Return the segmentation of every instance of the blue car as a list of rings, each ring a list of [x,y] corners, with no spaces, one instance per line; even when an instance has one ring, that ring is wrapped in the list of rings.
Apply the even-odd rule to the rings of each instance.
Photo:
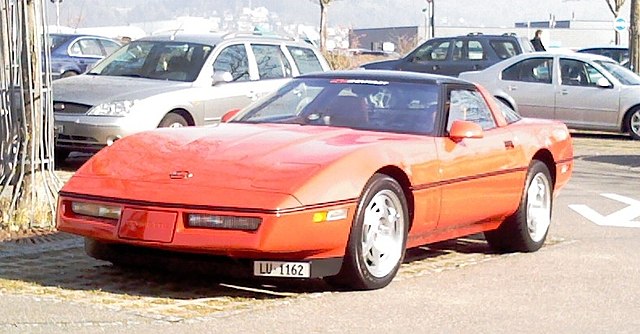
[[[51,49],[51,57],[52,77],[54,80],[60,78],[67,77],[83,73],[89,69],[94,64],[120,47],[121,45],[118,41],[104,37],[92,35],[80,34],[71,34],[51,33],[49,36],[49,42]]]

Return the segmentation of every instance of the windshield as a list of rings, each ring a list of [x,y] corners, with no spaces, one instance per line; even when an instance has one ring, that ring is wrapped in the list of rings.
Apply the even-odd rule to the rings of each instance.
[[[624,85],[640,85],[640,77],[632,71],[624,67],[613,61],[606,61],[598,60],[594,62],[596,62],[617,79]]]
[[[63,35],[54,35],[52,34],[48,36],[49,40],[50,49],[53,50],[57,49],[57,48],[71,38],[71,36]]]
[[[173,41],[134,41],[120,49],[95,66],[89,73],[90,75],[125,76],[153,79],[190,82],[196,79],[205,61],[213,49],[214,46]]]
[[[261,102],[248,108],[233,122],[258,123],[280,123],[322,126],[345,127],[357,129],[400,133],[429,134],[433,132],[435,118],[439,103],[439,89],[437,85],[431,84],[352,79],[295,79]]]

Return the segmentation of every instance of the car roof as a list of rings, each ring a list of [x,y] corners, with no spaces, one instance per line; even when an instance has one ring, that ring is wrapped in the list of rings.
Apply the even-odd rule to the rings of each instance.
[[[562,52],[545,51],[541,52],[538,52],[521,54],[516,56],[512,57],[513,61],[516,61],[520,59],[527,58],[543,56],[553,57],[554,56],[568,57],[585,61],[592,61],[597,60],[608,61],[612,61],[612,59],[608,57],[596,54],[587,53],[569,52]]]
[[[215,45],[223,41],[231,40],[229,41],[238,40],[252,42],[282,43],[284,40],[288,43],[309,46],[311,45],[302,41],[298,41],[291,38],[287,38],[276,36],[261,35],[249,33],[224,33],[220,32],[210,33],[181,33],[183,32],[174,33],[166,32],[164,33],[148,36],[139,39],[137,40],[156,41],[175,41],[211,45]]]
[[[435,84],[463,84],[467,85],[471,84],[470,82],[456,78],[448,76],[414,72],[386,70],[342,70],[340,71],[316,72],[299,76],[298,78],[347,79],[366,80],[406,81],[421,82]]]
[[[105,39],[114,40],[113,38],[108,37],[94,34],[76,33],[48,33],[49,36],[62,36],[71,38],[82,37],[90,37],[101,38]]]

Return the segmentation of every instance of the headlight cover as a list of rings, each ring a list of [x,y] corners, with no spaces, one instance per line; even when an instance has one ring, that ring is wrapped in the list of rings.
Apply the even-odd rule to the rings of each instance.
[[[136,100],[126,100],[124,101],[116,101],[105,103],[100,104],[93,107],[87,112],[87,115],[98,116],[109,116],[122,117],[128,115],[131,111],[134,106],[137,102]]]

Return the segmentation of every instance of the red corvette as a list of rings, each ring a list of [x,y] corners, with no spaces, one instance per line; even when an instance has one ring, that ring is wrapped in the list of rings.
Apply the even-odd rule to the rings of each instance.
[[[535,251],[543,245],[551,222],[552,201],[557,191],[569,181],[573,164],[573,147],[566,125],[553,121],[525,119],[488,94],[482,87],[454,78],[404,72],[350,71],[306,75],[294,79],[276,92],[236,114],[230,112],[217,127],[161,129],[126,137],[99,152],[80,168],[60,192],[57,222],[59,230],[85,236],[87,254],[116,263],[128,254],[118,251],[121,247],[219,255],[252,263],[252,275],[297,278],[324,277],[329,283],[355,289],[374,289],[386,286],[397,272],[407,248],[484,231],[488,243],[498,251]]]

